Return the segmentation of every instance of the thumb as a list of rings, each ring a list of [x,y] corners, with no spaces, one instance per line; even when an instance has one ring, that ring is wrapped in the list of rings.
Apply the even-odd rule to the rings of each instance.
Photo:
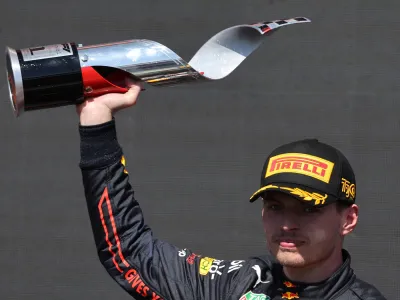
[[[128,90],[124,95],[125,101],[124,101],[127,106],[131,106],[135,104],[138,97],[142,89],[142,85],[143,86],[141,82],[133,82],[128,84]]]

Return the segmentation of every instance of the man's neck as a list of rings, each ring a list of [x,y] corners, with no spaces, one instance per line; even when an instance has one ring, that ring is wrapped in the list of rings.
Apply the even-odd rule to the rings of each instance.
[[[288,279],[296,282],[309,283],[316,283],[324,280],[329,278],[334,272],[338,270],[343,263],[342,251],[334,251],[331,256],[324,260],[312,265],[302,268],[293,268],[284,266],[283,269],[284,273]]]

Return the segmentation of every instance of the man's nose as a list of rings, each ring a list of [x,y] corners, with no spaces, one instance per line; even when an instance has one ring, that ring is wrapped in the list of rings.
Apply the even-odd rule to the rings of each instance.
[[[298,215],[295,211],[291,210],[285,210],[285,211],[282,215],[281,226],[282,230],[287,231],[289,231],[299,229],[299,223],[300,219]]]

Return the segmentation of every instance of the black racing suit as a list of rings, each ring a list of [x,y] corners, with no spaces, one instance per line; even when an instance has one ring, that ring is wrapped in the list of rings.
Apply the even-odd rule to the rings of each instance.
[[[341,268],[326,281],[313,285],[307,285],[289,280],[284,276],[281,266],[267,256],[254,257],[244,260],[222,260],[198,255],[187,249],[180,249],[166,242],[154,238],[151,229],[145,222],[139,204],[134,197],[134,192],[129,182],[129,176],[126,168],[122,150],[117,140],[115,125],[115,120],[96,126],[79,127],[81,139],[81,168],[86,199],[99,259],[111,277],[127,292],[135,299],[171,300],[176,299],[230,299],[234,300],[301,299],[385,299],[373,286],[356,278],[350,266],[350,255],[343,249],[345,261]]]

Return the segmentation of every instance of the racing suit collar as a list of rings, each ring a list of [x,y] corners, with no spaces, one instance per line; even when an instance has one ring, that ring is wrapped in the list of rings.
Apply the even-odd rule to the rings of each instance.
[[[276,267],[273,277],[277,279],[281,277],[281,282],[276,284],[281,285],[283,294],[288,293],[298,294],[298,296],[315,299],[329,299],[334,296],[338,296],[340,293],[345,291],[347,286],[351,285],[355,279],[354,273],[351,267],[351,256],[344,248],[342,251],[343,259],[343,263],[340,268],[327,279],[317,283],[311,283],[313,284],[298,282],[289,280],[284,274],[282,266],[280,265]]]

